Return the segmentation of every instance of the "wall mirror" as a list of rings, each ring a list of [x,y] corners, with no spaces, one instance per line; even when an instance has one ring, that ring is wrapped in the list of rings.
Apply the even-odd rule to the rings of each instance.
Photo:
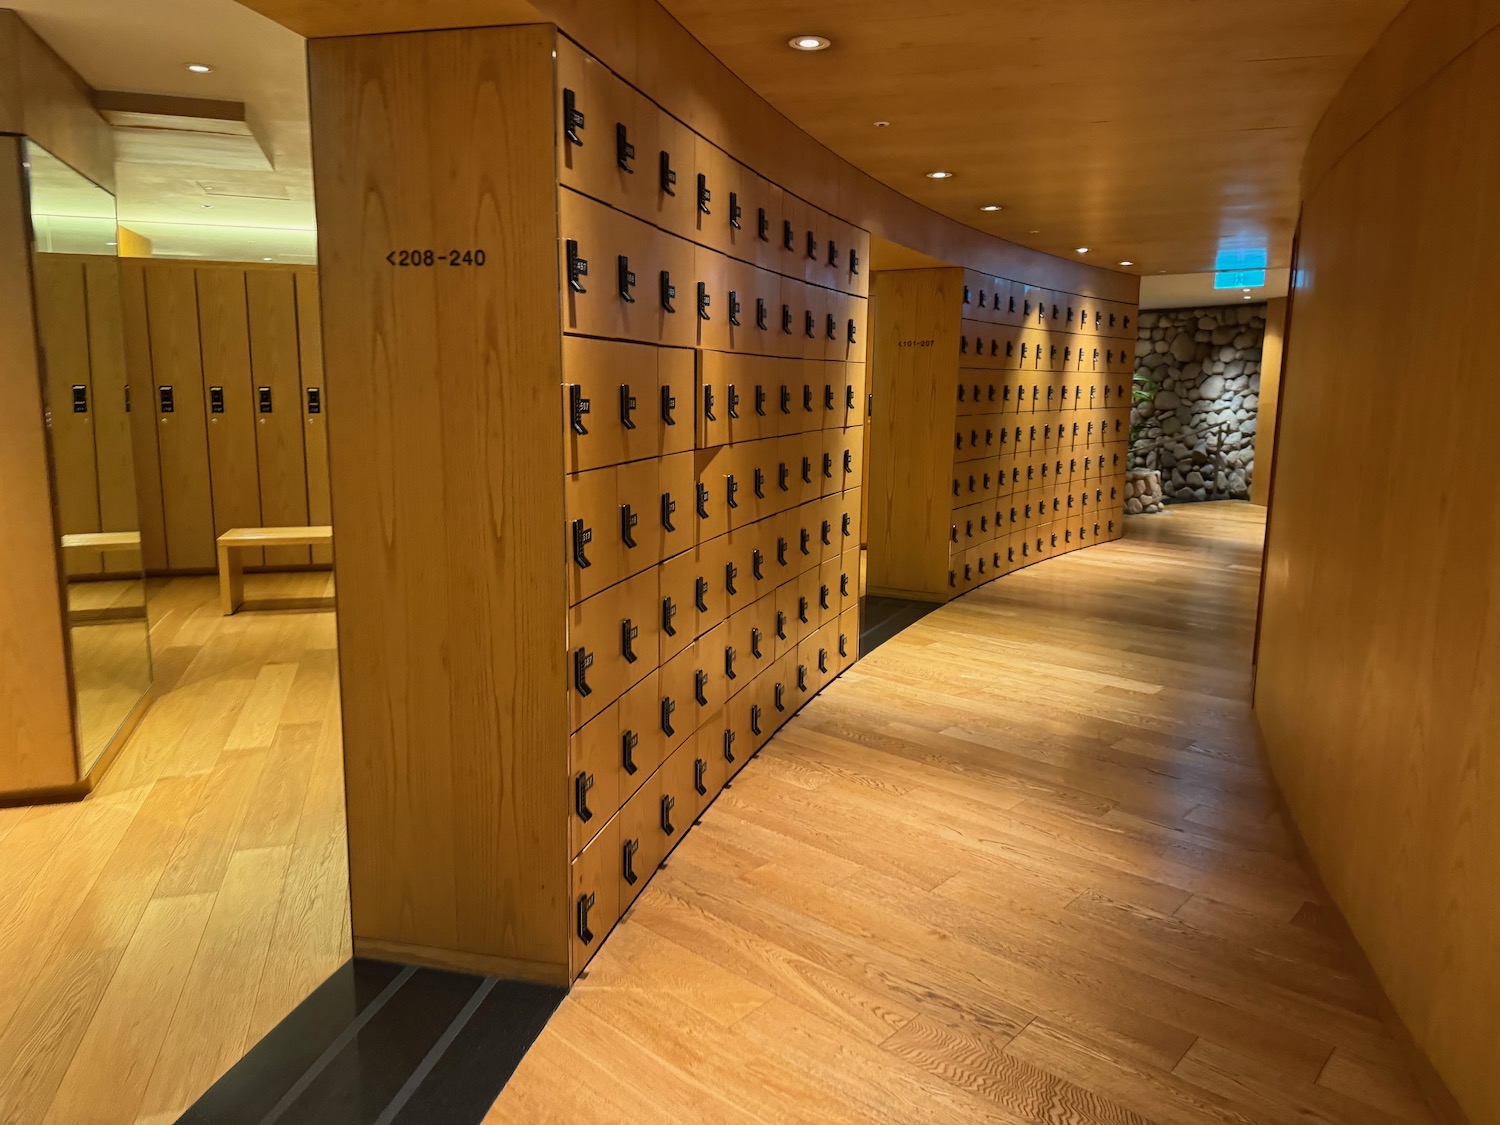
[[[150,686],[152,673],[131,438],[121,295],[116,253],[117,231],[114,196],[28,140],[24,157],[31,221],[38,340],[42,355],[43,389],[67,611],[68,647],[80,773],[88,771]]]

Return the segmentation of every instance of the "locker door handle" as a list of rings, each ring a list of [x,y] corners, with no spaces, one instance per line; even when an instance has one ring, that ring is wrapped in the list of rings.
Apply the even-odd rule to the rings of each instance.
[[[623,618],[621,624],[621,647],[622,655],[628,664],[637,663],[638,657],[633,648],[634,642],[639,633],[639,628],[635,626],[631,618]]]
[[[738,571],[732,562],[725,564],[725,575],[726,591],[731,595],[737,595],[737,590],[735,585],[735,581]]]
[[[740,415],[738,411],[739,402],[741,397],[737,391],[735,384],[731,383],[727,385],[728,414],[731,419],[739,419]]]
[[[778,476],[778,486],[781,491],[789,491],[789,470],[786,462],[779,463]]]
[[[782,312],[781,316],[783,333],[788,335],[792,334],[792,316],[789,304],[782,304]]]
[[[847,641],[847,634],[839,633],[838,650],[840,658],[848,658]]]
[[[617,261],[617,274],[619,297],[626,303],[637,303],[631,291],[637,283],[637,275],[630,269],[628,255],[619,255]]]
[[[756,303],[756,325],[759,330],[764,331],[767,329],[768,308],[764,298],[757,298]]]
[[[674,302],[677,292],[676,287],[672,284],[670,271],[663,269],[660,273],[660,282],[659,286],[661,306],[666,313],[676,313]]]
[[[849,578],[847,574],[841,574],[840,579],[840,592],[841,598],[845,598],[849,597]]]
[[[322,413],[322,408],[321,389],[318,387],[308,387],[306,390],[306,412],[310,415]]]
[[[673,623],[677,610],[673,599],[668,596],[663,598],[662,605],[662,631],[669,636],[675,636],[677,632]]]
[[[783,220],[783,245],[785,250],[790,251],[794,251],[795,234],[791,220]]]
[[[807,339],[815,339],[815,321],[813,313],[807,309],[804,314],[804,334]]]
[[[849,269],[851,274],[858,275],[859,258],[856,251],[851,248],[849,255]]]
[[[784,699],[785,689],[783,684],[778,682],[774,688],[774,706],[778,712],[784,712],[786,709]]]
[[[799,664],[797,670],[797,687],[799,691],[806,692],[808,688],[807,670],[806,665]]]
[[[787,556],[788,544],[785,537],[778,537],[777,556],[778,554],[778,564],[783,567],[787,566]]]
[[[743,212],[739,201],[737,192],[731,191],[729,199],[729,226],[736,231],[742,229],[741,219]]]
[[[677,182],[677,176],[671,165],[671,157],[669,152],[661,150],[659,162],[660,186],[661,192],[669,196],[676,197],[675,186]]]
[[[695,758],[694,767],[694,789],[701,796],[707,796],[707,789],[705,781],[707,766],[706,761],[701,758]]]
[[[623,171],[629,174],[634,174],[634,169],[630,166],[636,155],[635,146],[629,142],[627,126],[622,122],[617,122],[616,129],[616,154],[617,166]]]
[[[639,736],[634,730],[627,729],[623,732],[621,749],[622,767],[628,775],[633,775],[640,769],[634,759],[634,751],[638,748]]]
[[[757,384],[755,390],[755,411],[758,416],[766,416],[766,393],[763,385]]]
[[[769,219],[765,208],[759,208],[757,220],[757,237],[764,242],[769,242]]]
[[[756,467],[754,470],[753,485],[754,491],[757,498],[761,499],[765,498],[764,488],[765,476],[762,468]]]
[[[736,761],[736,757],[733,752],[733,744],[736,739],[736,732],[730,729],[725,729],[723,733],[723,755],[726,761],[731,764]]]
[[[751,648],[752,656],[758,660],[762,658],[762,650],[761,646],[762,634],[758,627],[752,627],[750,636],[751,640]]]
[[[694,676],[694,694],[695,700],[700,707],[707,705],[706,689],[708,681],[708,673],[702,669],[696,669]]]
[[[759,704],[752,704],[750,711],[750,728],[753,735],[758,736],[761,734],[761,726],[762,710]]]
[[[731,646],[725,646],[725,670],[726,678],[730,680],[737,679],[737,674],[734,669],[734,665],[737,658],[737,651]]]
[[[846,387],[846,410],[851,411],[856,410],[855,393],[855,388],[851,385]]]
[[[758,581],[763,580],[764,576],[763,571],[763,561],[764,557],[762,551],[758,548],[752,549],[752,571],[754,578]]]
[[[676,426],[674,413],[677,401],[671,390],[670,386],[662,386],[661,391],[661,411],[663,423],[668,426]]]
[[[706,598],[708,590],[708,580],[704,577],[700,576],[695,579],[695,603],[696,607],[700,613],[705,613],[709,611],[706,602]]]
[[[268,386],[261,386],[257,388],[258,402],[258,413],[265,414],[269,414],[273,412],[272,403],[272,388]]]
[[[565,137],[568,142],[576,146],[582,147],[583,141],[579,132],[585,125],[585,114],[576,107],[576,94],[573,90],[565,88],[563,92],[563,112]]]
[[[676,832],[671,820],[673,810],[675,806],[675,798],[670,795],[663,795],[660,806],[661,811],[660,824],[663,832],[670,836]]]
[[[857,343],[857,334],[856,323],[854,319],[850,318],[847,322],[847,342],[852,345]]]
[[[778,639],[787,640],[786,627],[787,620],[785,612],[778,610],[776,614],[776,632]]]
[[[591,566],[591,562],[586,555],[586,548],[593,538],[593,533],[591,528],[586,527],[583,519],[579,518],[572,521],[572,534],[573,557],[575,564],[581,569],[586,569]]]
[[[697,176],[697,207],[700,213],[707,215],[711,214],[710,206],[711,194],[707,181],[706,174],[700,172]]]
[[[830,587],[826,584],[821,584],[819,592],[819,604],[821,610],[826,611],[830,609]]]
[[[697,282],[697,307],[699,320],[710,321],[709,307],[712,302],[705,282]]]
[[[671,737],[676,733],[671,721],[672,716],[676,709],[676,703],[668,696],[662,698],[661,707],[661,729],[666,736]]]
[[[661,521],[664,529],[672,533],[677,530],[672,518],[676,510],[677,506],[670,493],[663,493],[661,499]]]
[[[726,502],[729,509],[738,509],[737,494],[739,485],[733,474],[726,476]]]
[[[588,652],[585,647],[581,646],[574,651],[574,680],[576,688],[580,697],[586,697],[593,692],[587,682],[587,673],[594,663],[594,655]]]
[[[827,313],[825,323],[825,330],[827,339],[831,341],[837,340],[837,321],[834,315]]]
[[[633,413],[637,406],[637,399],[631,394],[631,387],[629,383],[620,385],[619,392],[619,403],[621,426],[627,430],[633,430],[637,428],[633,420]]]
[[[639,846],[638,840],[632,839],[625,839],[622,846],[622,876],[627,884],[633,885],[639,880],[634,868],[634,862]]]
[[[809,485],[812,483],[812,464],[810,456],[803,456],[801,460],[802,465],[801,476],[803,483]]]
[[[633,512],[631,503],[621,504],[621,531],[622,541],[627,548],[634,549],[638,544],[633,534],[634,529],[638,524],[639,518],[637,514]]]
[[[791,414],[790,397],[790,387],[784,384],[780,387],[780,409],[783,414]]]
[[[705,418],[710,421],[718,421],[714,413],[715,398],[711,384],[703,384],[703,408]]]
[[[818,668],[821,674],[826,674],[828,671],[828,656],[826,647],[820,647],[818,655]]]
[[[821,541],[824,546],[831,546],[831,521],[824,519],[821,523]]]
[[[594,775],[580,770],[575,777],[575,807],[578,817],[585,823],[593,819],[593,814],[588,804],[588,795],[595,783]]]
[[[737,327],[741,324],[739,316],[742,307],[736,290],[730,290],[728,298],[728,321],[731,326]]]
[[[799,621],[805,624],[809,624],[809,599],[805,597],[799,597],[798,604],[798,617]]]
[[[589,274],[589,262],[580,256],[578,240],[568,238],[566,242],[567,268],[569,288],[574,292],[580,294],[588,293],[581,279]]]
[[[577,900],[577,932],[580,939],[585,945],[591,944],[595,936],[589,925],[589,914],[596,901],[595,893],[580,894]]]
[[[805,556],[810,555],[811,532],[807,527],[800,529],[800,547],[801,553]]]
[[[833,456],[831,452],[824,452],[822,462],[822,468],[824,479],[833,479]]]
[[[708,490],[706,485],[700,482],[696,487],[696,507],[699,518],[706,520],[710,517],[707,507],[708,503]]]
[[[808,231],[806,234],[807,256],[809,260],[816,261],[818,256],[816,239],[814,231]]]
[[[850,537],[852,533],[852,517],[850,513],[844,513],[841,520],[842,528],[842,533],[845,538]]]
[[[838,252],[835,240],[830,239],[828,243],[828,264],[833,267],[836,267],[838,263]]]

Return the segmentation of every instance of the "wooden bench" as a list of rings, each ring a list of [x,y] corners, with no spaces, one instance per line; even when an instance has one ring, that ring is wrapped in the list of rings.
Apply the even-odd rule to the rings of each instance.
[[[332,546],[332,529],[330,525],[291,527],[238,528],[228,530],[216,538],[222,609],[223,615],[233,615],[243,603],[243,563],[238,552],[251,549],[290,546]]]

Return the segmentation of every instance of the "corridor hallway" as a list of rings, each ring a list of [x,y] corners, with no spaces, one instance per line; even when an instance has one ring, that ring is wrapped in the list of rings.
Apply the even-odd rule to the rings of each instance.
[[[1223,502],[1130,521],[1126,540],[1031,568],[940,608],[873,652],[800,713],[722,794],[644,892],[570,994],[493,1107],[488,1122],[943,1122],[1380,1123],[1432,1120],[1376,1007],[1375,996],[1298,859],[1260,762],[1248,698],[1264,509]]]

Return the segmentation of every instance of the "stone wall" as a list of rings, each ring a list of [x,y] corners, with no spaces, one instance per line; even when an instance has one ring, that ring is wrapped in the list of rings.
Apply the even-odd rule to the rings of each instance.
[[[1135,467],[1160,470],[1166,503],[1249,498],[1252,474],[1266,305],[1246,304],[1213,308],[1141,311],[1136,349],[1137,373],[1154,381],[1160,388],[1153,403],[1132,410],[1132,426],[1140,425],[1132,450]]]

